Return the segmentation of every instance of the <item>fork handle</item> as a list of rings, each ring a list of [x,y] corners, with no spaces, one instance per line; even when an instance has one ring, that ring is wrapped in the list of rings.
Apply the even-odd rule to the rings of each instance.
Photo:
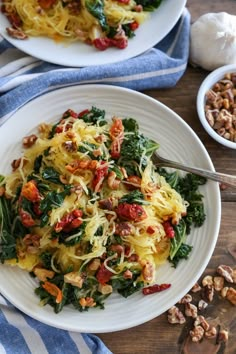
[[[162,161],[157,165],[161,165],[164,167],[169,167],[181,170],[192,173],[197,175],[202,176],[208,179],[213,180],[232,187],[236,187],[236,176],[229,175],[216,172],[214,172],[198,168],[190,167],[189,167],[177,162],[173,162],[166,159],[162,158]]]

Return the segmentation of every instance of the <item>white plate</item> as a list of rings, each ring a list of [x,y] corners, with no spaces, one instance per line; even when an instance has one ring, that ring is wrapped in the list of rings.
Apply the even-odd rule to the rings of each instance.
[[[25,313],[38,320],[53,326],[68,330],[83,332],[108,332],[120,330],[132,327],[148,321],[161,314],[177,302],[180,298],[186,294],[202,274],[208,263],[213,252],[218,235],[221,215],[221,203],[218,183],[209,181],[202,189],[206,210],[207,217],[203,227],[194,229],[188,237],[188,243],[195,246],[188,261],[181,262],[176,270],[167,263],[159,268],[157,278],[157,283],[172,283],[171,288],[166,291],[145,297],[141,293],[137,293],[126,299],[117,294],[113,294],[105,303],[105,310],[93,309],[89,312],[81,313],[70,307],[65,307],[61,313],[55,314],[49,305],[43,307],[39,307],[39,298],[33,293],[37,283],[28,273],[15,267],[0,265],[0,291],[8,300]],[[79,111],[89,108],[93,105],[106,110],[108,117],[115,115],[123,117],[133,117],[139,122],[141,131],[148,136],[160,143],[160,151],[162,155],[187,164],[207,169],[214,170],[210,157],[197,136],[181,118],[168,108],[156,100],[137,92],[127,89],[104,85],[86,85],[65,88],[46,94],[30,102],[14,114],[0,129],[0,139],[1,143],[0,158],[1,163],[0,172],[4,174],[10,171],[10,162],[20,156],[22,137],[31,134],[39,123],[46,121],[56,121],[65,110],[69,108]]]
[[[57,43],[50,39],[41,37],[35,38],[32,37],[26,40],[17,40],[7,35],[5,28],[9,26],[9,23],[3,14],[0,13],[0,34],[16,47],[26,53],[37,58],[56,64],[73,67],[79,67],[112,63],[131,58],[140,54],[154,46],[165,37],[174,26],[179,18],[183,10],[187,0],[163,0],[160,6],[155,12],[151,13],[150,18],[137,29],[135,37],[129,41],[128,47],[122,51],[115,48],[110,48],[105,51],[99,51],[93,47],[79,42],[70,44]]]

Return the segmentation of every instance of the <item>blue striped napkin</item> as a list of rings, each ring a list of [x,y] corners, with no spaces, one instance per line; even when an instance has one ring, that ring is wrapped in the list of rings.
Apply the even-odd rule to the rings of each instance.
[[[12,47],[6,40],[0,39],[0,124],[10,117],[17,109],[32,99],[40,95],[65,86],[77,84],[97,83],[101,83],[121,86],[140,91],[155,88],[167,88],[175,86],[184,73],[188,62],[189,47],[190,15],[186,8],[175,26],[172,30],[157,46],[137,57],[124,61],[116,63],[82,68],[67,68],[56,65],[50,64],[29,56]]]
[[[57,329],[37,321],[26,315],[14,307],[5,299],[0,294],[0,354],[81,354],[113,354],[103,343],[98,337],[92,334],[83,334]]]
[[[186,8],[180,19],[173,29],[157,46],[137,57],[121,62],[113,64],[81,68],[67,68],[47,63],[25,54],[15,48],[5,40],[0,37],[0,125],[4,123],[16,110],[34,98],[50,91],[63,87],[76,84],[101,83],[121,86],[141,91],[146,89],[174,87],[184,73],[188,62],[189,44],[190,15]],[[31,318],[15,308],[5,299],[0,294],[0,354],[42,354],[46,353],[53,354],[111,354],[111,352],[97,336],[90,334],[81,334],[57,329],[41,323]]]

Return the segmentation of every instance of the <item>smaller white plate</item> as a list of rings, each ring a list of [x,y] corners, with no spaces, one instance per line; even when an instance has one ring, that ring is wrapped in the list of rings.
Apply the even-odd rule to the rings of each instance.
[[[80,67],[113,63],[131,58],[140,54],[151,48],[163,39],[175,25],[184,9],[187,0],[163,0],[159,8],[154,12],[150,14],[150,18],[145,21],[135,32],[136,36],[129,40],[128,47],[122,50],[115,48],[109,48],[104,51],[100,51],[93,47],[80,42],[76,42],[69,44],[58,43],[46,37],[31,37],[26,40],[17,40],[7,35],[6,28],[10,24],[4,15],[0,13],[0,34],[17,48],[30,55],[48,62],[65,66],[74,67]],[[0,1],[0,7],[2,2],[4,1]]]

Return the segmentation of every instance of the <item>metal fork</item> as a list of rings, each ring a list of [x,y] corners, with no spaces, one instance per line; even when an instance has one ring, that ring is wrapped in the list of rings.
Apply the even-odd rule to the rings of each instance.
[[[169,167],[195,174],[221,183],[232,187],[236,187],[236,176],[229,175],[210,171],[198,168],[186,166],[180,163],[166,159],[162,157],[156,152],[154,152],[152,156],[152,160],[155,166],[160,167]]]

